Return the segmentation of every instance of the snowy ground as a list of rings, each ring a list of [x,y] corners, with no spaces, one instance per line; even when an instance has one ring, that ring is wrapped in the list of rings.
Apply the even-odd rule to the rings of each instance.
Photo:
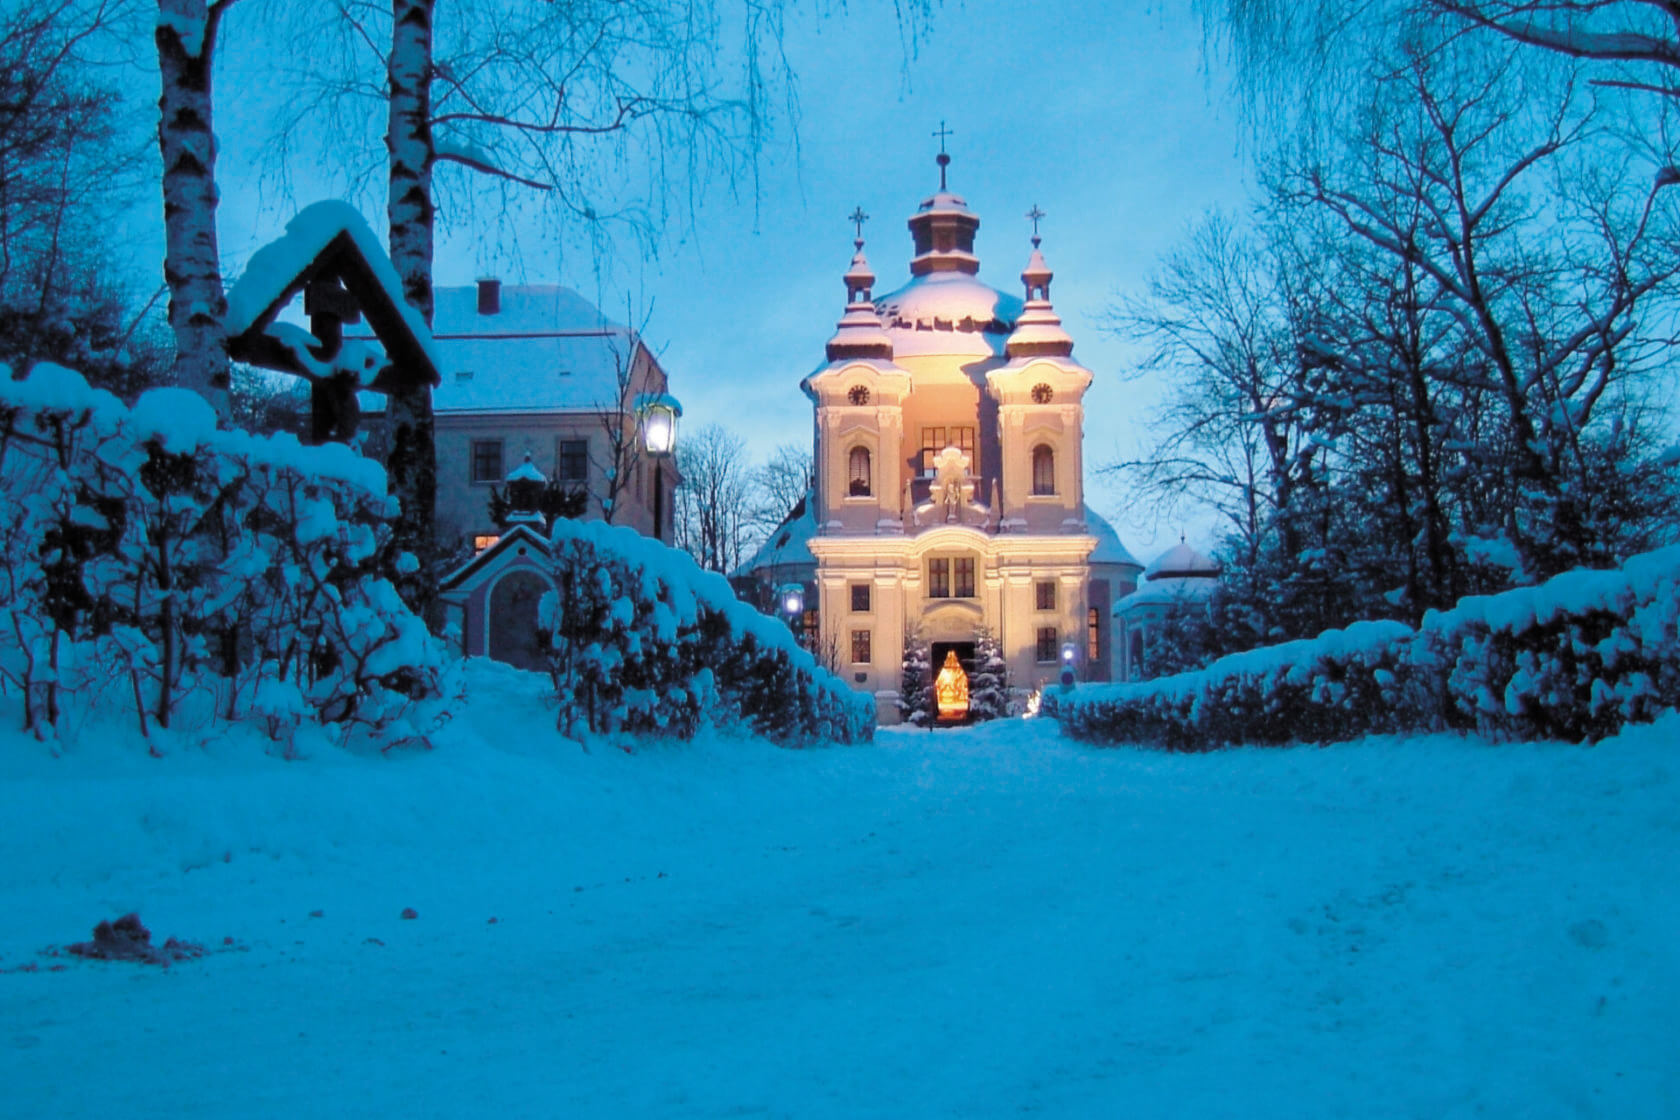
[[[792,752],[729,739],[586,754],[555,738],[533,677],[477,667],[471,707],[431,752],[370,759],[332,751],[287,764],[236,741],[149,761],[136,746],[86,730],[63,759],[8,733],[0,754],[0,1115],[809,1116],[1671,1116],[1680,1114],[1680,783],[1680,717],[1595,747],[1491,746],[1448,738],[1194,756],[1082,748],[1035,720],[943,733],[884,732],[873,747]],[[167,969],[40,957],[41,948],[85,938],[95,920],[137,909],[155,933],[239,947]]]

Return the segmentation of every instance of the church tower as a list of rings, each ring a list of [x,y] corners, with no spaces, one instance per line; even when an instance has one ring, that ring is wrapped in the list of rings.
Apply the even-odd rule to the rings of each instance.
[[[984,284],[975,243],[981,220],[948,185],[949,158],[941,146],[938,187],[907,219],[911,239],[908,283],[884,295],[874,295],[875,277],[864,252],[863,210],[854,210],[854,253],[844,277],[846,306],[825,348],[826,361],[801,382],[815,409],[814,488],[809,499],[736,574],[738,579],[799,579],[818,610],[816,642],[854,687],[874,692],[884,723],[893,721],[906,638],[929,645],[933,665],[973,664],[978,640],[987,633],[999,643],[1018,697],[1054,679],[1067,664],[1083,679],[1112,679],[1109,606],[1134,588],[1139,568],[1109,527],[1085,506],[1082,473],[1083,397],[1093,374],[1073,359],[1073,344],[1050,300],[1051,271],[1042,255],[1038,207],[1033,207],[1031,249],[1021,280],[1024,298]]]

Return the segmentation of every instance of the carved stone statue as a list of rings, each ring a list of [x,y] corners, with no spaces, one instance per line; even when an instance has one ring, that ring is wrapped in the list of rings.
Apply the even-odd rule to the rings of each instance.
[[[955,446],[948,446],[942,450],[934,460],[935,476],[933,491],[934,501],[944,508],[946,522],[962,522],[964,509],[972,503],[975,484],[969,473],[970,458]]]

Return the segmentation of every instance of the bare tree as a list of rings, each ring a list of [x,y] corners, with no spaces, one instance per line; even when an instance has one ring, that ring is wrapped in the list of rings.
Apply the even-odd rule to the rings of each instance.
[[[1158,442],[1147,454],[1106,468],[1123,478],[1158,515],[1173,516],[1192,504],[1219,510],[1246,555],[1255,556],[1264,536],[1310,471],[1321,446],[1306,439],[1299,358],[1301,327],[1290,287],[1312,273],[1283,238],[1269,242],[1238,231],[1229,217],[1214,213],[1204,220],[1154,274],[1146,297],[1125,301],[1111,312],[1109,329],[1149,346],[1136,375],[1171,373],[1169,396],[1152,423]]]
[[[651,247],[674,194],[692,206],[716,170],[733,177],[753,165],[777,113],[776,90],[784,91],[779,110],[796,117],[797,105],[780,48],[784,0],[746,0],[734,14],[742,37],[737,59],[727,59],[721,46],[723,5],[711,0],[683,4],[524,0],[394,0],[337,0],[306,11],[304,82],[311,91],[279,133],[283,153],[323,119],[337,123],[330,155],[351,160],[351,179],[372,175],[346,138],[368,134],[355,123],[355,106],[383,107],[390,250],[408,300],[431,321],[433,245],[440,214],[468,220],[489,201],[504,215],[534,191],[552,220],[579,222],[596,236],[610,224],[632,229]],[[387,473],[405,509],[398,542],[420,554],[431,547],[436,474],[430,387],[414,384],[390,397]],[[440,165],[466,172],[465,179],[438,179]],[[741,62],[734,89],[726,79],[729,62]]]
[[[746,461],[744,440],[717,424],[709,424],[686,436],[677,450],[677,461],[683,478],[675,497],[675,545],[689,552],[704,569],[724,573],[734,570],[745,558],[749,537],[749,515],[752,481]]]
[[[1455,17],[1472,27],[1492,31],[1512,41],[1603,66],[1603,73],[1594,80],[1603,84],[1657,93],[1669,99],[1680,98],[1680,4],[1670,0],[1423,0],[1429,9]]]
[[[786,443],[777,447],[768,460],[756,473],[754,483],[756,498],[753,513],[754,526],[765,532],[774,529],[808,496],[813,483],[812,453],[808,445]]]

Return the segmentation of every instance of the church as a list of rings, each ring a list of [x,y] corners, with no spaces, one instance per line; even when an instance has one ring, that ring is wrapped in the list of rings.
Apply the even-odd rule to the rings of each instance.
[[[977,640],[987,632],[999,643],[1017,700],[1071,668],[1081,680],[1109,680],[1116,676],[1111,607],[1134,589],[1140,568],[1108,524],[1085,505],[1082,462],[1083,398],[1093,374],[1073,358],[1073,344],[1049,298],[1052,273],[1039,246],[1037,206],[1019,297],[983,283],[974,243],[981,219],[946,184],[949,156],[940,152],[940,186],[907,220],[914,247],[908,283],[880,297],[864,249],[861,208],[851,215],[858,228],[854,255],[843,279],[848,298],[821,365],[800,383],[815,411],[814,492],[735,575],[775,588],[796,584],[806,589],[805,635],[853,686],[874,693],[883,722],[894,720],[906,641],[926,643],[937,671],[952,655],[972,673]]]

